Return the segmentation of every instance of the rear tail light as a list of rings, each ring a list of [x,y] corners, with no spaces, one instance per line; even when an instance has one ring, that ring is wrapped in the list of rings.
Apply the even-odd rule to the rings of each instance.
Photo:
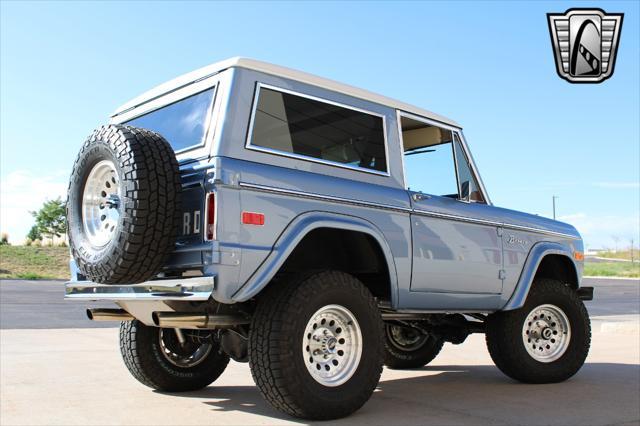
[[[206,197],[205,220],[205,236],[206,240],[215,240],[215,221],[216,217],[215,200],[215,193],[208,193]]]

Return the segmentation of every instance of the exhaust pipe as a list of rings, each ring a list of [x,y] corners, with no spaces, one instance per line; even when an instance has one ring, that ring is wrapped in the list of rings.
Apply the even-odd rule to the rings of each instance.
[[[155,325],[162,328],[195,329],[206,329],[229,328],[250,323],[250,318],[240,315],[224,314],[189,313],[171,312],[153,312],[152,317]]]
[[[95,308],[93,309],[87,309],[86,312],[87,316],[90,320],[99,321],[129,321],[134,319],[134,317],[126,311],[121,309]]]

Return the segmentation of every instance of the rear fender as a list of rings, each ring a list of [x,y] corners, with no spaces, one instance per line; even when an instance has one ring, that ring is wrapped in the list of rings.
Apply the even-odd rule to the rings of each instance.
[[[317,228],[330,228],[361,232],[369,235],[377,241],[384,255],[390,276],[391,305],[396,307],[398,295],[396,269],[391,250],[382,232],[374,225],[366,220],[355,217],[326,212],[307,212],[296,217],[287,227],[278,239],[271,252],[260,266],[232,297],[233,301],[240,302],[248,300],[255,296],[267,285],[282,266],[296,247],[308,233]]]

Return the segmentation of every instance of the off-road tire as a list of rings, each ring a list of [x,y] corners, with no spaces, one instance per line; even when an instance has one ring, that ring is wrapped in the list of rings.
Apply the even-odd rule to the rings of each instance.
[[[185,368],[176,366],[169,362],[163,354],[159,342],[159,336],[160,328],[147,326],[137,320],[121,322],[120,331],[120,350],[125,364],[130,373],[141,383],[156,390],[168,392],[181,392],[201,389],[213,382],[223,373],[229,362],[229,356],[221,352],[216,345],[202,362],[192,367]]]
[[[385,358],[384,362],[387,367],[391,369],[411,369],[423,367],[433,361],[443,348],[444,339],[429,335],[424,343],[419,347],[413,350],[405,350],[400,348],[391,341],[390,330],[385,326]]]
[[[121,125],[106,125],[97,129],[88,137],[80,151],[74,164],[69,185],[67,211],[69,239],[71,252],[82,275],[92,281],[108,284],[145,282],[156,275],[174,246],[179,224],[181,183],[178,164],[171,146],[161,135],[147,130]],[[104,160],[112,162],[116,169],[122,194],[119,221],[112,238],[105,246],[97,247],[91,244],[83,227],[82,207],[84,186],[91,171],[95,165]]]
[[[325,420],[345,417],[359,409],[370,397],[378,384],[382,369],[384,350],[384,336],[383,325],[376,301],[368,290],[359,280],[348,274],[335,271],[326,271],[289,278],[272,283],[261,297],[252,319],[249,341],[249,360],[253,378],[264,398],[276,409],[295,417],[316,420]],[[307,322],[318,309],[331,304],[338,304],[348,309],[354,314],[362,333],[362,355],[354,374],[343,384],[333,387],[325,386],[314,379],[305,367],[306,358],[302,353],[302,343]]]
[[[582,367],[588,354],[591,337],[590,321],[586,308],[574,290],[561,282],[550,279],[538,279],[533,283],[524,306],[517,310],[494,313],[487,318],[486,340],[489,352],[496,366],[506,375],[516,380],[527,383],[554,383],[564,381],[571,377]],[[568,347],[562,356],[556,360],[548,363],[541,362],[533,358],[525,348],[522,336],[524,323],[527,316],[534,308],[544,304],[552,304],[562,309],[569,321],[571,333]]]

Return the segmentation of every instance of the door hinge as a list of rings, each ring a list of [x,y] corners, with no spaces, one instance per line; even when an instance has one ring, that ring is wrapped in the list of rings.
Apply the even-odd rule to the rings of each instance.
[[[506,271],[504,269],[500,269],[502,270],[499,270],[499,278],[500,280],[504,280],[506,277]]]
[[[500,237],[502,237],[503,233],[503,229],[502,227],[498,227],[497,230],[497,235]]]

